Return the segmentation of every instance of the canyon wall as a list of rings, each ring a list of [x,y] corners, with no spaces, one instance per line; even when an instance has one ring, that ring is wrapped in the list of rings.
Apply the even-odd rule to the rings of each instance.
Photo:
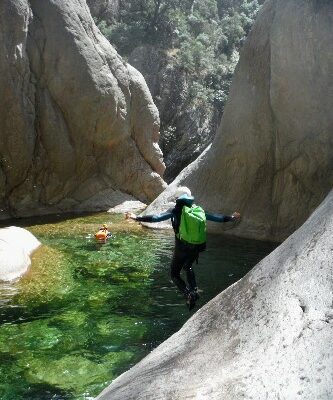
[[[159,115],[143,77],[137,70],[125,63],[96,27],[84,0],[65,1],[45,0],[5,0],[0,3],[0,88],[2,95],[0,99],[0,213],[1,217],[32,215],[62,211],[106,209],[122,198],[128,199],[132,196],[144,201],[151,201],[166,187],[161,177],[165,169],[159,145]]]

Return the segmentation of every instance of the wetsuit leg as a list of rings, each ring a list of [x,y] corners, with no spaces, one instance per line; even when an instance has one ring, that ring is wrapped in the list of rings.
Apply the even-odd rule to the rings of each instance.
[[[195,274],[193,269],[192,266],[194,262],[197,258],[197,254],[195,253],[196,254],[191,253],[193,254],[189,254],[187,259],[183,267],[185,270],[187,275],[187,279],[190,292],[191,291],[197,290],[197,286],[196,281]]]
[[[188,247],[176,239],[175,248],[173,258],[171,264],[171,278],[180,291],[186,295],[191,291],[196,291],[197,287],[195,275],[192,265],[198,257],[198,252]],[[183,267],[186,272],[187,276],[188,288],[184,280],[179,276]]]
[[[187,255],[180,246],[179,247],[176,242],[173,257],[171,263],[170,270],[170,274],[171,278],[174,283],[182,293],[187,294],[188,290],[186,284],[182,278],[180,277],[180,273],[184,265],[187,260]]]

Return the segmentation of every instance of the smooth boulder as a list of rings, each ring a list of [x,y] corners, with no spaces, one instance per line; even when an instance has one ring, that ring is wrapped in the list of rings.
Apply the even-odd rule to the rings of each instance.
[[[28,231],[19,227],[12,226],[10,227],[0,229],[0,281],[10,281],[18,278],[24,274],[31,265],[31,261],[30,257],[35,250],[41,245],[40,241],[32,234]]]

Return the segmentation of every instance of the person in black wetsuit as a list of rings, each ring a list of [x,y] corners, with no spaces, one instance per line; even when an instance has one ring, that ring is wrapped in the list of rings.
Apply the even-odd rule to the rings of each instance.
[[[170,268],[170,275],[173,282],[184,295],[190,310],[195,306],[196,301],[199,297],[197,290],[197,285],[194,271],[192,266],[194,261],[198,260],[199,253],[205,249],[205,245],[202,246],[194,245],[187,243],[178,238],[181,217],[183,206],[192,207],[195,197],[185,194],[177,198],[175,207],[174,207],[163,213],[156,215],[137,216],[131,212],[126,213],[126,218],[130,218],[139,222],[147,222],[151,223],[164,221],[170,219],[175,233],[175,246]],[[205,212],[206,219],[211,221],[218,222],[238,221],[240,218],[240,214],[236,211],[230,216],[227,215],[213,214]],[[186,285],[185,281],[181,278],[180,273],[183,268],[186,272],[188,285]]]

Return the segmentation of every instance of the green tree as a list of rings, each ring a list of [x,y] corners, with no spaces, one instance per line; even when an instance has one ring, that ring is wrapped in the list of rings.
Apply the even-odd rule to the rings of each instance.
[[[103,21],[99,21],[98,25],[103,33],[118,50],[122,56],[128,56],[133,49],[141,45],[149,44],[165,50],[177,48],[176,59],[179,67],[191,74],[192,80],[197,82],[188,97],[190,101],[195,101],[195,89],[198,98],[215,103],[219,102],[222,108],[227,97],[231,79],[235,66],[238,60],[238,53],[243,41],[250,29],[263,0],[128,0],[121,0],[118,21],[109,26]]]

